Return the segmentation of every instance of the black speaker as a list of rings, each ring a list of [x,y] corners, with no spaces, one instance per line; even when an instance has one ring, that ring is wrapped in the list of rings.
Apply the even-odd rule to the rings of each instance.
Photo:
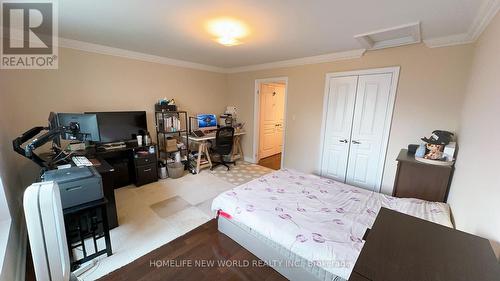
[[[418,144],[409,144],[408,147],[408,152],[412,154],[416,154],[415,153],[419,146]]]

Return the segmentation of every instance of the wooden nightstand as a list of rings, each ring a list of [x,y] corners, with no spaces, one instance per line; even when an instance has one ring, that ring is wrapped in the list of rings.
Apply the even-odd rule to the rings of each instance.
[[[381,208],[373,226],[366,238],[366,242],[357,260],[349,281],[468,281],[476,280],[489,281],[498,281],[500,277],[500,267],[488,240],[483,238],[391,210],[385,208]]]
[[[416,198],[436,202],[446,202],[449,188],[454,170],[454,166],[446,166],[434,165],[420,162],[416,160],[413,154],[409,154],[407,149],[402,149],[397,157],[398,165],[393,192],[393,197],[408,198]]]

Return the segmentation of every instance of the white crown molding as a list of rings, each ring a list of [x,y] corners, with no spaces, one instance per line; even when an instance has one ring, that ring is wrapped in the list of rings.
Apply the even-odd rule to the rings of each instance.
[[[366,49],[357,49],[348,51],[331,53],[322,55],[306,57],[296,59],[286,60],[268,63],[253,65],[239,67],[227,68],[227,73],[233,73],[253,71],[278,68],[288,67],[311,64],[323,63],[336,61],[343,60],[360,58],[365,53]]]
[[[448,36],[440,37],[429,39],[424,40],[424,44],[425,43],[427,47],[432,48],[444,47],[457,45],[468,44],[472,43],[475,41],[469,39],[469,37],[468,33],[464,33],[460,34],[457,34]]]
[[[362,49],[327,54],[288,60],[281,61],[262,64],[230,68],[226,68],[208,65],[191,62],[153,55],[117,48],[70,39],[63,38],[59,38],[59,47],[79,50],[83,51],[121,57],[143,61],[188,68],[221,73],[233,73],[267,69],[302,65],[329,62],[348,59],[360,58],[366,50]]]
[[[472,43],[476,41],[500,9],[500,0],[486,0],[481,6],[468,31],[465,33],[442,37],[435,38],[424,40],[424,42],[428,47],[432,48],[449,46]]]
[[[481,6],[477,16],[475,18],[468,32],[469,40],[476,41],[492,20],[500,9],[500,0],[486,0]]]
[[[59,47],[79,50],[89,52],[108,55],[138,60],[143,61],[156,63],[175,66],[193,69],[222,73],[226,73],[226,68],[219,67],[180,60],[164,57],[147,54],[133,51],[101,45],[75,40],[63,38],[59,38]]]

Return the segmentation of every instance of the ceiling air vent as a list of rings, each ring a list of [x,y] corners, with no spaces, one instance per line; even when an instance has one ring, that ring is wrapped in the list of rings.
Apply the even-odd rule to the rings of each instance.
[[[376,31],[366,33],[354,36],[354,38],[358,40],[363,47],[369,50],[388,48],[417,43],[421,42],[420,26],[420,22],[413,23],[399,26]]]

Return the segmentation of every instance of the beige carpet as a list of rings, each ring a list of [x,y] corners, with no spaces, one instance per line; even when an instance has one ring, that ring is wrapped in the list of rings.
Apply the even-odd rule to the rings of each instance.
[[[166,218],[178,212],[183,210],[190,206],[191,205],[179,196],[175,196],[175,197],[167,199],[163,201],[161,201],[150,206],[153,211],[160,217],[165,219]]]
[[[123,266],[161,246],[197,227],[213,218],[215,214],[210,211],[212,199],[220,193],[235,186],[227,182],[205,170],[197,175],[188,174],[178,179],[167,179],[140,187],[130,186],[115,190],[118,215],[119,226],[110,232],[113,255],[109,257],[101,256],[96,265],[80,277],[82,281],[94,280]],[[104,247],[102,238],[98,246]],[[88,249],[93,248],[91,244]]]
[[[222,166],[218,166],[212,171],[210,173],[236,186],[240,185],[262,176],[273,171],[273,170],[265,167],[247,162],[240,161],[242,162],[237,162],[237,165],[230,165],[230,169],[228,172],[226,167]]]

